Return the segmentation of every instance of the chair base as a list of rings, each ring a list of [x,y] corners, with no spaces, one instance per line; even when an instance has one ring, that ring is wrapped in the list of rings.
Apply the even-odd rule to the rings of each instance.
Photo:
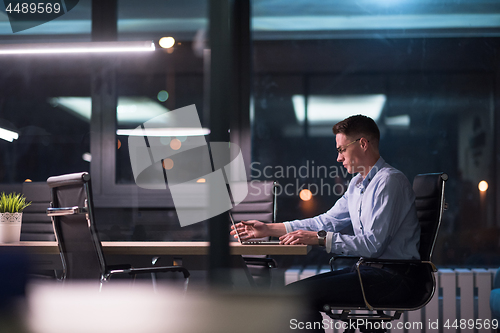
[[[335,320],[340,320],[344,322],[344,333],[354,333],[357,329],[363,333],[380,333],[387,332],[392,326],[391,321],[400,319],[403,311],[395,311],[393,315],[380,310],[375,311],[377,312],[356,313],[352,313],[353,309],[344,310],[340,313],[333,313],[334,309],[330,308],[329,306],[325,306],[324,311],[329,317]]]

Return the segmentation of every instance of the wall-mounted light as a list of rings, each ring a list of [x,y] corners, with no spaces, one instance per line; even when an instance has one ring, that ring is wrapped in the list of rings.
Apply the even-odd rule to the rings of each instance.
[[[19,136],[20,135],[16,132],[2,128],[0,126],[0,139],[2,139],[6,141],[13,142],[13,140],[17,140]]]
[[[160,47],[165,48],[170,48],[174,46],[175,44],[175,39],[172,37],[164,37],[160,39],[159,42]]]
[[[91,42],[69,43],[48,43],[26,44],[0,44],[0,55],[27,54],[60,54],[83,53],[109,53],[132,52],[150,52],[155,50],[155,44],[151,41],[115,41],[111,42]]]

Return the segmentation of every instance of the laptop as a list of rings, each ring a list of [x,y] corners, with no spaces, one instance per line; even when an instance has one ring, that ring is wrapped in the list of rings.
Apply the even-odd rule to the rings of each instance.
[[[243,245],[280,245],[280,241],[278,240],[259,240],[241,241],[241,239],[237,229],[233,218],[231,213],[229,213],[230,219],[236,233],[238,241]]]

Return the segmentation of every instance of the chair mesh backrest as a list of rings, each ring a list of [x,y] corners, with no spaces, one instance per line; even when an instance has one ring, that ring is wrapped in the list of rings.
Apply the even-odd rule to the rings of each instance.
[[[276,194],[274,181],[253,181],[247,184],[249,193],[245,199],[231,210],[231,212],[235,221],[240,221],[252,219],[258,220],[264,222],[275,222],[276,214]]]
[[[433,249],[438,232],[444,207],[444,184],[448,177],[445,173],[435,173],[433,174],[422,174],[418,175],[414,178],[413,187],[416,197],[415,204],[416,202],[417,215],[421,228],[420,247],[419,251],[422,261],[430,261]]]
[[[74,214],[76,215],[54,216],[53,218],[54,228],[59,245],[65,271],[66,279],[99,279],[105,268],[105,264],[101,246],[93,223],[89,224],[85,214]],[[90,176],[86,173],[79,173],[54,177],[50,177],[47,181],[52,190],[52,207],[57,208],[72,207],[77,206],[81,208],[85,207],[85,200],[87,199],[91,220],[93,220],[92,211],[92,201],[90,195]]]
[[[50,217],[46,215],[46,209],[49,207],[51,199],[51,192],[49,187],[46,182],[24,182],[22,188],[22,192],[28,202],[31,202],[31,205],[24,209],[21,230],[21,241],[54,241],[55,239],[52,222]]]

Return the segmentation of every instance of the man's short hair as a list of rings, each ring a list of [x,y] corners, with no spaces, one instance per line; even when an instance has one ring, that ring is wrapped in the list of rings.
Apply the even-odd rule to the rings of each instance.
[[[378,144],[380,139],[380,132],[378,126],[372,118],[362,115],[354,115],[343,120],[339,122],[333,126],[333,133],[336,135],[340,133],[352,137],[358,136],[365,137],[368,141],[373,140],[378,148]]]

